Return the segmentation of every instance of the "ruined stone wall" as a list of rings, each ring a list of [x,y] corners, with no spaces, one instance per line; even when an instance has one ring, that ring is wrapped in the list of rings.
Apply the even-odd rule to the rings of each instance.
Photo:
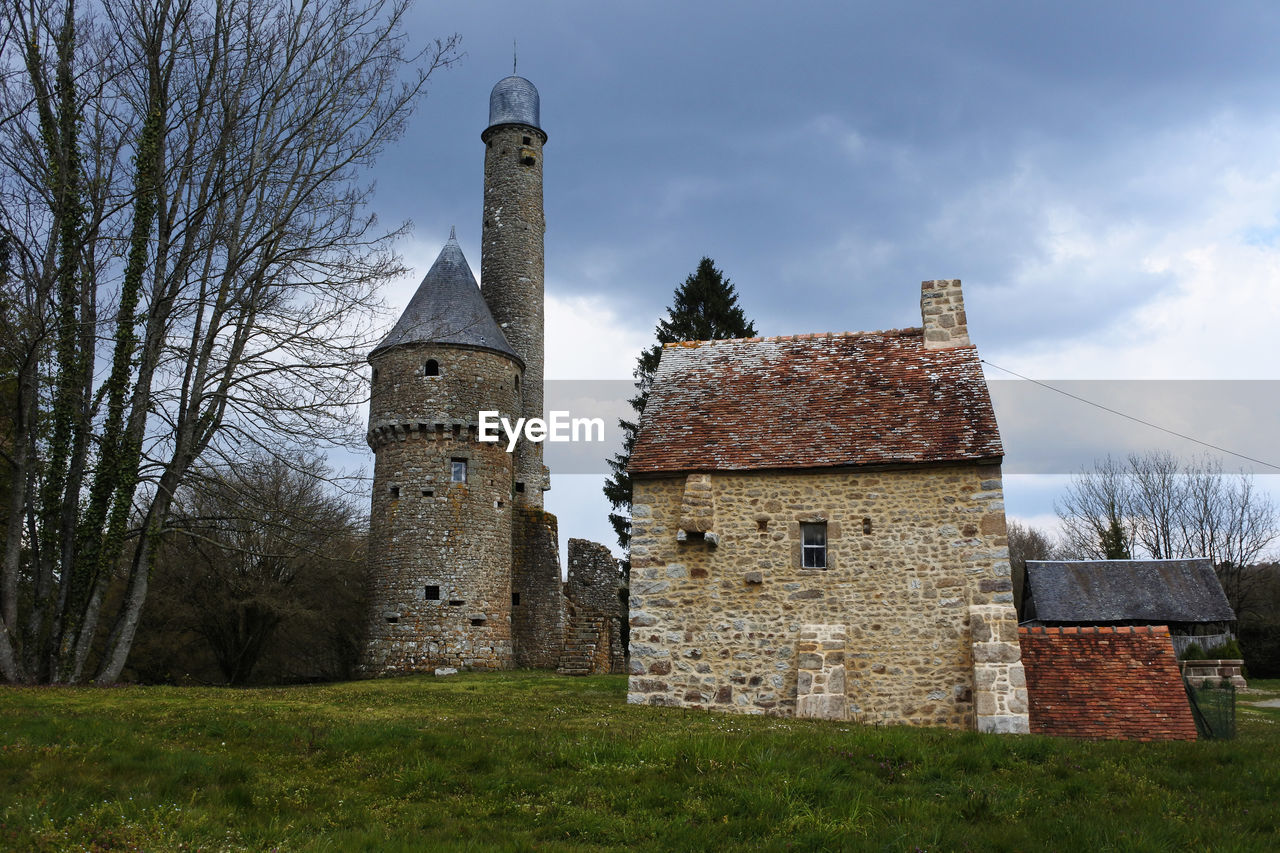
[[[486,145],[481,260],[482,295],[513,349],[525,362],[520,415],[526,418],[544,418],[543,385],[544,363],[544,241],[545,225],[542,184],[542,148],[547,137],[539,130],[521,125],[501,125],[487,129],[482,137]],[[516,482],[523,487],[516,497],[519,503],[539,507],[543,505],[542,490],[548,484],[544,469],[541,443],[521,442],[516,452]]]
[[[372,358],[375,373],[371,401],[369,441],[376,454],[370,523],[369,608],[366,647],[360,670],[367,676],[429,670],[442,666],[476,669],[508,668],[513,665],[511,620],[512,504],[512,459],[502,445],[477,441],[476,419],[479,409],[495,409],[509,415],[515,410],[515,362],[488,351],[417,345],[389,350]],[[454,460],[467,462],[466,483],[450,481]],[[423,368],[428,357],[438,361],[439,376],[427,376]]]
[[[553,669],[558,665],[564,637],[564,601],[559,560],[557,520],[555,516],[535,507],[517,506],[514,515],[513,545],[512,608],[516,667]]]
[[[844,630],[845,649],[822,648],[822,660],[807,661],[810,671],[826,672],[824,691],[834,690],[833,669],[841,664],[847,717],[866,722],[975,727],[974,664],[969,620],[971,605],[1012,604],[1000,467],[969,464],[896,470],[715,474],[710,477],[712,505],[698,514],[711,519],[711,534],[676,536],[687,501],[685,477],[634,481],[629,702],[718,708],[746,713],[796,714],[799,666],[798,651],[806,627],[826,626],[831,643]],[[800,523],[826,521],[828,569],[801,569]]]
[[[623,585],[618,564],[606,546],[586,540],[571,538],[568,543],[568,578],[564,588],[567,601],[567,620],[563,653],[557,668],[563,672],[574,674],[621,673],[625,667],[625,644],[622,637],[626,622],[619,593]]]

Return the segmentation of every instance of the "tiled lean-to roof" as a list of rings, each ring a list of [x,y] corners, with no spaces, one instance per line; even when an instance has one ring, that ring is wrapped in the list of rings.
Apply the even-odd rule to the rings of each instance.
[[[925,350],[920,328],[901,330],[666,344],[642,420],[629,471],[638,475],[699,471],[894,465],[996,459],[1004,454],[977,352],[973,346]]]
[[[441,344],[493,350],[523,363],[510,345],[489,310],[452,229],[450,237],[392,330],[373,351],[370,356],[393,346],[422,343]]]
[[[1019,639],[1029,699],[1031,733],[1096,739],[1159,740],[1196,740],[1197,733],[1168,630],[1165,626],[1127,627],[1019,628]]]
[[[1027,561],[1028,586],[1026,620],[1052,624],[1156,623],[1232,622],[1236,619],[1209,558],[1190,559],[1085,561]]]

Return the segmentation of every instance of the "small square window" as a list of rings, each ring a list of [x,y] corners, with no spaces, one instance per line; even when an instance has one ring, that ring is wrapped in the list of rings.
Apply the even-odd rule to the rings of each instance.
[[[464,459],[453,459],[451,462],[451,482],[458,483],[467,483],[467,461]]]
[[[425,595],[424,593],[425,600],[434,601],[440,600],[440,587],[437,585],[429,585],[425,587]]]
[[[808,568],[823,569],[827,568],[826,522],[801,523],[802,553],[802,568]]]

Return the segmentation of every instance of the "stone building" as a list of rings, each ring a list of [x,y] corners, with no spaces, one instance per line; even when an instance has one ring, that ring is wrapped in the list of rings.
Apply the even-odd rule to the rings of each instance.
[[[756,713],[1020,732],[1028,729],[1027,697],[1010,582],[1001,476],[1002,446],[976,349],[969,342],[960,281],[927,281],[921,287],[922,329],[669,344],[665,346],[630,462],[634,482],[628,702]]]
[[[621,574],[605,547],[571,538],[569,582],[561,585],[556,518],[543,510],[542,492],[551,486],[539,443],[521,440],[511,454],[504,444],[479,441],[479,412],[492,410],[509,419],[543,417],[544,299],[542,156],[547,136],[540,126],[540,96],[530,81],[513,75],[499,82],[491,92],[489,124],[480,138],[486,144],[480,288],[453,233],[392,330],[369,355],[372,377],[368,439],[375,458],[370,527],[370,611],[361,670],[369,676],[428,671],[444,666],[472,669],[553,668],[572,673],[622,671]]]

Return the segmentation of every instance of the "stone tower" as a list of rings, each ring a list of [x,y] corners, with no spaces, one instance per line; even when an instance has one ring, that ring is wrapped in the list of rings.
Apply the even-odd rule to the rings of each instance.
[[[539,94],[531,82],[517,75],[500,80],[491,91],[489,125],[480,138],[486,143],[481,268],[482,293],[491,313],[525,367],[521,393],[520,416],[527,418],[543,418],[544,314],[544,244],[545,222],[543,207],[542,154],[547,137],[539,125]],[[515,501],[522,506],[542,507],[542,491],[550,487],[541,444],[522,441],[515,451]]]
[[[478,441],[478,412],[492,409],[511,419],[519,414],[523,363],[491,316],[460,247],[452,234],[391,333],[371,352],[372,382],[368,439],[375,456],[370,526],[369,624],[363,668],[368,674],[391,674],[450,666],[472,669],[509,668],[513,664],[512,613],[512,506],[514,461],[503,445]]]
[[[569,540],[570,583],[562,586],[556,518],[543,509],[542,492],[550,486],[540,443],[521,442],[508,454],[506,440],[479,442],[479,413],[493,411],[510,422],[543,416],[544,323],[542,148],[547,138],[539,126],[539,95],[530,81],[514,76],[501,80],[491,92],[489,123],[481,138],[486,147],[480,288],[453,233],[390,334],[371,352],[372,380],[368,441],[376,456],[370,521],[368,630],[361,668],[364,675],[390,675],[452,667],[466,669],[545,668],[573,674],[621,670],[625,616],[617,593],[621,578],[607,548],[577,539]]]

